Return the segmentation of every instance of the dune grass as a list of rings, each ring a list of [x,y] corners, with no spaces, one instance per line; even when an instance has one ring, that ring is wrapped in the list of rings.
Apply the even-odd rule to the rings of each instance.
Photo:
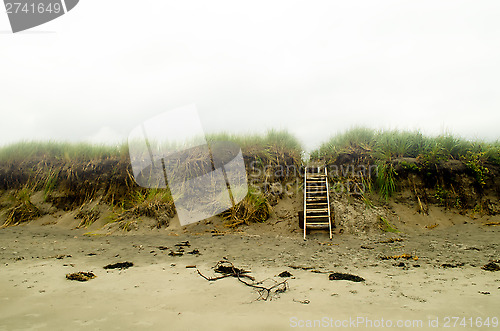
[[[237,134],[222,133],[212,134],[207,136],[207,142],[226,141],[230,141],[239,145],[245,155],[259,159],[264,162],[268,163],[279,162],[281,158],[290,158],[290,160],[296,164],[300,164],[302,162],[303,152],[301,144],[297,138],[286,130],[270,130],[266,133],[261,135],[257,134],[235,135]]]
[[[429,169],[434,167],[441,162],[452,160],[462,160],[476,178],[479,184],[484,185],[488,171],[487,164],[500,165],[500,142],[473,141],[447,134],[432,137],[423,135],[420,131],[378,130],[360,127],[356,127],[334,136],[311,153],[311,160],[323,160],[328,164],[335,163],[341,155],[352,154],[358,158],[363,157],[366,162],[379,165],[375,182],[382,197],[386,199],[396,190],[395,179],[397,174],[394,168],[394,160],[404,158],[417,158],[423,166]]]
[[[128,157],[128,147],[126,142],[116,146],[102,145],[86,143],[77,143],[53,141],[24,141],[0,147],[0,162],[19,162],[37,159],[52,159],[70,161],[81,161],[100,160],[113,157],[124,156]],[[298,139],[285,130],[271,130],[264,134],[250,134],[242,135],[226,133],[211,134],[206,137],[208,143],[219,141],[229,141],[237,143],[242,149],[245,154],[252,155],[264,155],[275,158],[281,154],[286,154],[292,156],[297,163],[300,163],[302,154],[302,148]]]
[[[82,143],[25,141],[6,146],[0,148],[0,190],[12,190],[23,193],[22,198],[15,198],[16,202],[11,207],[8,225],[22,222],[26,215],[35,215],[36,210],[32,208],[30,197],[34,192],[43,191],[45,200],[64,210],[80,208],[88,201],[97,197],[104,202],[122,208],[120,216],[124,218],[132,216],[142,215],[158,218],[159,222],[164,222],[163,214],[171,215],[174,207],[169,190],[152,190],[139,187],[132,176],[128,147],[126,143],[116,146],[97,145]],[[247,168],[251,165],[276,167],[282,165],[301,166],[302,149],[297,139],[288,132],[271,130],[264,135],[237,135],[224,133],[207,136],[208,144],[219,141],[233,141],[241,147]],[[269,215],[267,203],[263,203],[263,197],[249,193],[243,204],[233,214],[245,222],[266,219]],[[82,210],[83,227],[89,225],[95,217],[90,211]],[[196,167],[200,162],[193,160],[191,166]],[[285,180],[282,176],[271,180]],[[15,197],[21,196],[14,192]],[[86,213],[91,216],[86,218]]]
[[[129,152],[125,143],[119,146],[113,146],[99,145],[87,143],[77,143],[50,141],[24,141],[1,147],[0,148],[0,162],[19,162],[37,159],[52,159],[70,161],[81,161],[100,160],[121,155]]]
[[[356,127],[334,136],[327,142],[323,144],[316,150],[311,153],[312,158],[319,158],[328,159],[336,157],[338,154],[353,148],[363,149],[378,159],[386,159],[402,157],[416,158],[420,155],[429,154],[435,154],[447,159],[452,159],[459,160],[471,153],[484,153],[490,162],[500,164],[500,142],[473,141],[447,134],[432,137],[423,135],[420,131],[378,130],[360,127]]]

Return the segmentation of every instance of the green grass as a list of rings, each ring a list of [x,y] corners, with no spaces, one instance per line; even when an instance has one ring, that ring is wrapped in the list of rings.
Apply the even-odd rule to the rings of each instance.
[[[316,150],[311,153],[311,160],[323,159],[327,164],[334,164],[340,155],[356,155],[358,160],[362,158],[366,163],[378,165],[376,183],[381,196],[386,200],[396,190],[395,179],[396,173],[392,164],[393,160],[399,158],[418,158],[423,167],[429,169],[434,169],[439,162],[451,160],[462,160],[480,184],[484,185],[488,173],[487,163],[500,165],[500,142],[473,141],[447,134],[436,136],[426,136],[418,131],[384,130],[376,130],[360,127],[356,127],[334,136],[328,141],[324,143]]]
[[[388,222],[384,217],[380,216],[381,226],[381,228],[384,232],[399,233],[400,231]]]
[[[87,143],[77,143],[50,141],[24,141],[0,147],[0,162],[18,162],[36,159],[51,159],[71,161],[81,161],[100,160],[113,157],[124,156],[128,156],[128,148],[126,143],[116,146],[99,145]],[[244,152],[260,154],[267,152],[268,155],[283,154],[287,153],[300,161],[302,150],[299,140],[287,131],[271,130],[264,134],[253,134],[241,135],[225,133],[213,134],[207,136],[207,142],[222,141],[231,141],[236,143],[241,147]]]
[[[379,188],[379,192],[382,197],[387,201],[391,195],[395,192],[396,188],[395,177],[397,174],[392,163],[380,163],[378,171],[378,176],[376,182]]]
[[[286,130],[271,130],[264,134],[252,134],[240,135],[225,133],[212,134],[207,136],[207,142],[226,141],[230,141],[238,144],[241,148],[244,155],[251,156],[265,163],[272,163],[279,162],[283,158],[290,158],[290,160],[296,164],[300,164],[302,161],[303,151],[300,141]]]
[[[115,146],[98,145],[86,143],[77,143],[48,141],[44,142],[38,141],[24,141],[1,147],[0,148],[0,159],[4,162],[18,162],[36,159],[53,159],[66,161],[95,160],[101,160],[122,154],[128,152],[127,146],[124,144],[117,147]]]
[[[311,153],[314,158],[333,159],[341,153],[355,148],[364,150],[378,159],[391,159],[401,157],[408,157],[415,158],[420,155],[429,154],[434,154],[442,156],[443,158],[459,160],[470,152],[473,153],[486,153],[489,161],[500,164],[500,141],[490,143],[482,141],[473,141],[447,134],[432,137],[423,135],[420,131],[378,130],[356,127],[334,136],[327,142],[323,144],[316,150]]]
[[[13,190],[21,194],[9,216],[9,224],[17,224],[23,219],[32,219],[37,213],[29,199],[23,199],[22,193],[28,189],[31,196],[34,192],[43,191],[44,200],[66,210],[78,208],[90,200],[97,198],[113,206],[122,206],[122,212],[119,216],[148,216],[160,219],[163,214],[171,215],[173,208],[173,200],[168,190],[150,190],[139,187],[133,179],[129,156],[128,145],[124,143],[118,146],[95,145],[86,143],[24,141],[6,146],[0,148],[0,190]],[[253,162],[259,167],[264,167],[273,171],[281,166],[299,167],[302,163],[302,149],[298,140],[286,131],[272,130],[264,134],[239,135],[223,133],[207,136],[209,144],[217,141],[233,141],[241,147],[247,167]],[[267,201],[265,197],[250,193],[238,211],[242,220],[261,221],[269,216],[266,212]],[[194,173],[211,160],[198,159],[197,151],[183,155],[191,159],[186,169]],[[270,181],[285,181],[287,176],[273,176]],[[83,226],[89,225],[95,217],[87,219],[83,217]]]
[[[496,142],[486,145],[484,151],[485,155],[489,161],[493,163],[500,164],[500,141],[496,141]]]

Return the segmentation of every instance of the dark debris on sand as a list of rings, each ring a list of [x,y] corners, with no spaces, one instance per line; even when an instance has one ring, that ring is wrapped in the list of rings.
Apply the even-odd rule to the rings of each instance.
[[[500,262],[498,261],[493,261],[487,264],[480,268],[487,271],[500,271],[500,266],[496,263],[494,262]]]
[[[441,267],[446,268],[455,268],[462,267],[466,264],[464,263],[457,263],[455,264],[445,263],[441,265]]]
[[[329,280],[346,280],[356,282],[361,282],[365,281],[365,279],[359,276],[354,275],[346,273],[333,273],[329,275]]]
[[[293,276],[290,272],[286,271],[281,272],[278,276],[283,278],[287,277],[291,277]]]
[[[293,269],[309,270],[314,269],[314,267],[310,266],[302,266],[292,265],[287,266]]]
[[[403,239],[401,238],[391,238],[377,242],[378,243],[390,243],[403,242]]]
[[[90,272],[78,272],[76,273],[66,274],[66,278],[69,280],[74,280],[78,281],[83,282],[87,281],[91,279],[96,278],[96,276],[94,273]]]
[[[53,257],[56,259],[61,259],[68,258],[72,257],[72,255],[60,254],[62,255],[57,255]]]
[[[228,265],[228,264],[219,263],[214,269],[215,272],[220,273],[224,275],[229,275],[235,277],[240,277],[246,274],[250,273],[250,271],[249,271],[234,267],[232,264]],[[244,277],[250,278],[250,276],[246,276]]]
[[[120,263],[109,264],[103,267],[105,269],[126,269],[133,266],[134,264],[131,262],[118,262]]]
[[[185,247],[189,247],[192,245],[188,242],[190,241],[184,241],[173,245],[178,249],[175,251],[171,250],[168,255],[173,256],[182,256],[185,254],[184,253],[192,255],[199,255],[201,254],[198,249],[194,249],[188,252],[185,252],[184,249]],[[166,246],[165,249],[167,248]]]

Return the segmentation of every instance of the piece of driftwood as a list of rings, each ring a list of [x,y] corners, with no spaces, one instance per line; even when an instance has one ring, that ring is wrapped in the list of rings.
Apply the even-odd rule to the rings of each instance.
[[[214,267],[214,271],[223,275],[215,277],[208,277],[204,275],[197,269],[198,274],[205,279],[209,281],[214,281],[225,278],[230,277],[235,277],[242,283],[257,290],[260,296],[255,300],[262,300],[266,301],[272,298],[272,294],[282,293],[286,291],[288,287],[288,284],[286,280],[279,282],[275,281],[274,285],[269,287],[261,286],[262,282],[256,282],[254,277],[247,274],[251,271],[248,271],[235,267],[234,264],[226,260],[220,260]],[[249,279],[251,282],[246,281],[245,279]]]

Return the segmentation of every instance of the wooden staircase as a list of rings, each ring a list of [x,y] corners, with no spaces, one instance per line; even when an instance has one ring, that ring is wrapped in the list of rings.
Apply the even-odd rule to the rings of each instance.
[[[330,209],[328,179],[326,167],[314,166],[309,166],[305,168],[304,179],[304,210],[303,219],[304,239],[306,239],[306,235],[309,230],[328,229],[330,239],[332,239],[332,225]]]

